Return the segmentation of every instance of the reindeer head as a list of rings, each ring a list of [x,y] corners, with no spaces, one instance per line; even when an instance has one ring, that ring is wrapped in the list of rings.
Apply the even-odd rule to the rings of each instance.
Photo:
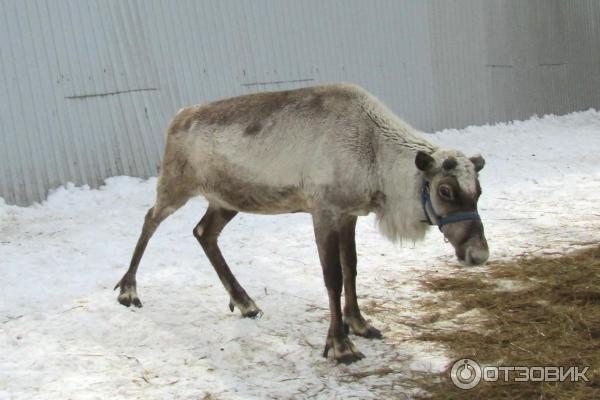
[[[485,161],[480,155],[468,158],[458,151],[439,150],[430,155],[421,151],[416,154],[415,163],[422,176],[421,200],[423,204],[423,211],[426,222],[437,225],[447,240],[453,245],[457,258],[464,266],[482,265],[488,258],[489,252],[483,226],[477,211],[477,205],[481,192],[478,176],[478,172],[483,168]]]

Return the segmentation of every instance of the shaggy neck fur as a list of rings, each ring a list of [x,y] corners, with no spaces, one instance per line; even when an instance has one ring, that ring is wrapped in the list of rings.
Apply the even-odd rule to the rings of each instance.
[[[370,95],[362,105],[364,110],[375,125],[378,137],[377,178],[380,190],[385,194],[385,202],[376,212],[377,221],[381,233],[390,240],[394,242],[405,239],[410,240],[421,240],[424,236],[429,225],[421,221],[425,218],[420,201],[421,173],[415,168],[415,158],[417,151],[421,150],[433,155],[439,148],[418,135],[416,130],[393,114],[386,106]]]

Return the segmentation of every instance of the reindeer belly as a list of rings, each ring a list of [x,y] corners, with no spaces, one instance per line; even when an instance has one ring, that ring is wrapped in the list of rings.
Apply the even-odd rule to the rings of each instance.
[[[254,182],[249,179],[245,179],[232,174],[217,173],[212,175],[213,179],[209,178],[201,193],[212,203],[217,204],[225,208],[243,212],[266,214],[275,214],[305,211],[309,210],[309,204],[302,188],[297,185],[287,184],[270,184]]]

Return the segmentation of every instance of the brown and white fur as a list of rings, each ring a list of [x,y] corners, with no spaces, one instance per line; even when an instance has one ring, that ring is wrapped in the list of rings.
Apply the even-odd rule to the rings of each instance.
[[[419,192],[424,175],[431,183],[431,198],[439,214],[475,208],[480,191],[477,174],[483,165],[481,156],[469,159],[459,152],[440,149],[427,141],[372,96],[359,87],[345,83],[286,91],[253,94],[180,109],[168,128],[165,152],[158,180],[156,202],[148,212],[128,270],[116,287],[120,287],[119,303],[142,307],[136,292],[136,271],[148,241],[160,223],[194,196],[202,195],[209,201],[208,209],[193,231],[230,296],[230,308],[238,307],[244,317],[254,317],[262,313],[233,275],[218,247],[217,240],[224,227],[240,212],[267,214],[306,212],[312,214],[315,236],[329,299],[331,319],[324,355],[332,348],[335,360],[347,363],[363,358],[348,336],[348,326],[355,334],[371,338],[381,338],[381,333],[362,317],[357,303],[355,282],[356,272],[355,226],[358,217],[375,212],[382,234],[391,239],[422,239],[428,227],[420,201]],[[443,233],[455,248],[458,258],[467,264],[479,264],[487,260],[487,246],[480,221],[461,221],[443,227]],[[341,309],[342,286],[345,294],[345,306]]]

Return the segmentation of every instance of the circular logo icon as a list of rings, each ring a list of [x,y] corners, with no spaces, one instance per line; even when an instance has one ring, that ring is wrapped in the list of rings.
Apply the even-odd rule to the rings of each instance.
[[[474,388],[480,382],[482,375],[481,369],[478,363],[468,358],[464,358],[458,360],[454,363],[450,372],[451,379],[455,386],[465,390]]]

